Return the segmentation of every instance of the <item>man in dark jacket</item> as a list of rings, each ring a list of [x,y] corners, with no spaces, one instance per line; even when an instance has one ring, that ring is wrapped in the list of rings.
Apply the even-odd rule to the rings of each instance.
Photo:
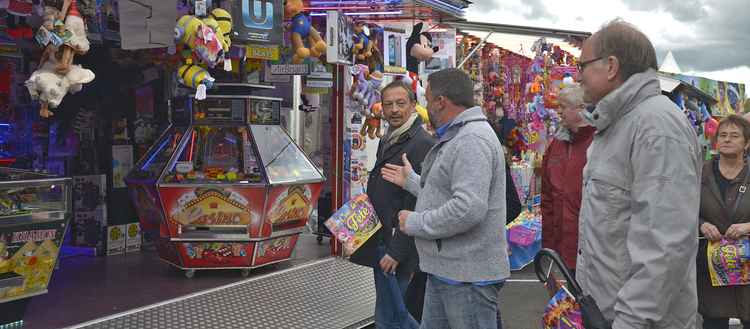
[[[389,122],[389,130],[381,139],[378,147],[376,163],[370,175],[366,192],[383,226],[375,237],[370,240],[351,256],[351,261],[374,268],[374,279],[376,287],[376,305],[375,316],[376,328],[400,328],[395,309],[387,287],[387,275],[395,275],[402,297],[405,292],[411,276],[418,264],[418,257],[413,238],[398,230],[397,212],[402,209],[415,209],[416,197],[400,187],[384,180],[380,174],[381,169],[387,164],[403,165],[401,156],[405,153],[409,161],[415,165],[415,171],[421,172],[420,165],[423,159],[434,143],[434,139],[422,127],[422,123],[415,110],[416,98],[410,87],[401,81],[395,81],[382,89],[382,104],[384,117]]]

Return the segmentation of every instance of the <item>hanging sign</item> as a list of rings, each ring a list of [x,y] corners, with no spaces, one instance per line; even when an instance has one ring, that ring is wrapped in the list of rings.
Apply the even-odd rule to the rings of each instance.
[[[279,47],[276,45],[247,45],[246,58],[275,61],[279,60],[280,56]]]
[[[281,44],[283,31],[282,24],[283,5],[281,0],[235,0],[232,5],[233,35],[232,39],[241,42],[250,42],[270,44]]]

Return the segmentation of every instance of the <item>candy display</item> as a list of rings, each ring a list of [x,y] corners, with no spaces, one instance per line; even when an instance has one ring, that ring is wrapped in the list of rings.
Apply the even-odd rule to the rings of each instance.
[[[195,269],[236,268],[247,274],[249,269],[289,259],[300,234],[308,221],[321,190],[324,177],[283,129],[273,123],[278,117],[280,99],[251,96],[210,95],[204,100],[189,99],[186,110],[192,125],[172,125],[143,157],[126,179],[143,228],[158,237],[156,244],[160,257],[174,266],[185,270],[186,277],[193,277]]]

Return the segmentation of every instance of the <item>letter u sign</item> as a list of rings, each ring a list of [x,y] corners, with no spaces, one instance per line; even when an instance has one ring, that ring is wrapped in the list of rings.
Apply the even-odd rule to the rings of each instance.
[[[273,28],[274,22],[274,7],[271,0],[242,0],[242,17],[243,25],[250,28],[269,30]]]

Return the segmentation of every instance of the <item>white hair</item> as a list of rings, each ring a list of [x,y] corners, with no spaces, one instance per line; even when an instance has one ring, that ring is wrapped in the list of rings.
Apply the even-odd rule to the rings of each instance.
[[[576,107],[582,106],[584,104],[583,97],[583,89],[577,84],[567,84],[559,91],[559,97],[560,101]]]

